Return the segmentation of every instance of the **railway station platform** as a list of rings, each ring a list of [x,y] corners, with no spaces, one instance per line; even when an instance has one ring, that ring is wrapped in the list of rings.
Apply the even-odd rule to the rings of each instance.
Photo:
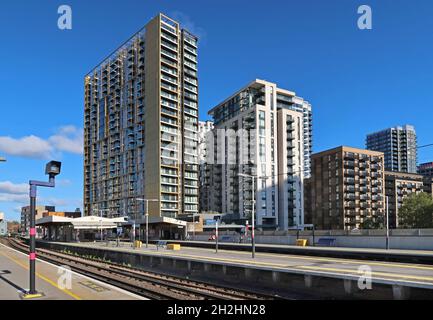
[[[36,264],[36,288],[38,292],[42,293],[42,297],[33,298],[28,300],[135,300],[143,298],[123,290],[76,273],[43,261],[37,259]],[[27,255],[0,244],[0,300],[27,300],[23,294],[27,291],[29,282],[28,257]]]
[[[273,253],[280,254],[301,255],[351,259],[384,261],[427,264],[433,265],[433,250],[428,250],[391,249],[365,248],[339,247],[329,246],[308,246],[304,247],[292,245],[264,244],[256,244],[256,252]],[[211,249],[215,247],[215,241],[176,241],[168,240],[168,243],[176,242],[186,247],[209,248]],[[223,249],[242,251],[251,251],[251,243],[240,243],[220,242],[219,247]],[[155,244],[155,241],[150,242]]]
[[[114,262],[125,263],[133,267],[156,271],[157,270],[197,278],[204,277],[248,284],[262,284],[270,288],[294,288],[305,291],[318,293],[321,297],[351,297],[381,299],[406,299],[410,298],[433,299],[433,266],[419,264],[334,258],[315,256],[256,252],[255,258],[251,258],[251,252],[230,250],[219,248],[218,253],[212,248],[181,247],[178,251],[168,250],[164,248],[158,248],[152,244],[147,248],[132,248],[130,243],[123,243],[119,248],[115,242],[107,243],[45,243],[41,247],[54,249],[63,248],[76,253],[96,256]],[[361,280],[367,284],[363,287],[359,285]],[[370,279],[372,290],[367,283]]]

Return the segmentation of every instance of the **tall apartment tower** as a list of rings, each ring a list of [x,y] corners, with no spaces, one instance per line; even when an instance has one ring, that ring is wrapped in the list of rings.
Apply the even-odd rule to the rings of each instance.
[[[311,105],[293,92],[278,88],[276,84],[261,80],[255,80],[209,111],[214,120],[214,138],[211,144],[213,148],[213,196],[210,200],[211,210],[233,215],[238,219],[251,221],[253,191],[255,196],[256,226],[263,228],[278,228],[283,230],[304,224],[303,178],[309,175],[312,138],[311,123]],[[252,178],[238,175],[243,174],[256,176],[253,183]]]
[[[210,150],[207,142],[209,138],[213,133],[212,131],[214,127],[213,121],[199,121],[199,134],[198,132],[199,140],[198,150],[199,160],[199,212],[207,212],[211,211],[212,185],[213,183],[212,178],[212,174],[213,170],[212,165],[209,165],[209,157],[211,157],[211,153],[212,149]]]
[[[313,223],[317,229],[342,229],[349,230],[362,227],[363,222],[369,219],[378,221],[384,217],[385,205],[385,188],[384,153],[342,146],[337,148],[313,154],[312,159],[312,174],[310,184],[310,193],[307,197],[308,201],[306,218],[308,223]]]
[[[149,202],[149,215],[174,218],[181,214],[193,214],[198,212],[198,91],[197,68],[197,38],[186,30],[180,28],[178,22],[160,14],[90,72],[85,78],[84,146],[84,199],[85,215],[100,214],[101,211],[106,216],[116,213],[127,214],[131,216],[143,214],[145,206],[142,198],[160,200],[157,202]]]
[[[366,148],[369,150],[384,152],[385,156],[385,168],[389,171],[413,173],[417,173],[417,139],[414,127],[409,125],[402,126],[404,127],[399,126],[387,129],[367,135],[366,142]]]

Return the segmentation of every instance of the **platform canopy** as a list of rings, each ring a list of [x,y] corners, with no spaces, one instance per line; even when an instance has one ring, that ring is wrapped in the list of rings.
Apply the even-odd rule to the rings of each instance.
[[[148,224],[158,224],[175,225],[180,227],[184,227],[188,224],[187,223],[186,221],[180,220],[173,218],[161,216],[149,216]],[[141,218],[133,220],[129,219],[126,223],[122,224],[126,226],[133,225],[134,223],[137,225],[141,225],[146,223],[146,219],[145,217],[141,217]]]
[[[54,216],[48,216],[37,220],[35,224],[42,226],[46,226],[50,225],[61,224],[65,225],[70,224],[72,225],[74,229],[84,229],[89,230],[96,229],[94,230],[106,229],[110,229],[115,228],[126,221],[126,219],[122,217],[116,218],[108,218],[96,216],[88,216],[77,218],[73,218]]]

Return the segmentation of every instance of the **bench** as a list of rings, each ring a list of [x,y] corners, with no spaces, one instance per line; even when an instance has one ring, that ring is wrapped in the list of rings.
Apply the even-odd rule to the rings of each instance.
[[[336,239],[334,238],[320,238],[317,243],[318,245],[327,246],[334,246],[336,241]]]
[[[156,244],[156,247],[158,251],[159,247],[166,248],[167,246],[167,241],[165,240],[158,240]]]

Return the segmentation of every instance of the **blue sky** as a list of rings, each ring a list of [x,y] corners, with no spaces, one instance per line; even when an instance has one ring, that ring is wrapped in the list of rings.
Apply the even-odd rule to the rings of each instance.
[[[433,1],[386,0],[376,1],[327,0],[279,0],[259,1],[227,0],[139,1],[101,1],[33,1],[27,1],[0,3],[0,36],[2,43],[0,54],[0,83],[1,101],[0,155],[8,157],[8,162],[0,165],[0,211],[4,211],[8,219],[19,218],[18,208],[27,203],[27,183],[29,179],[45,179],[44,166],[50,156],[64,162],[57,189],[40,190],[40,204],[56,204],[60,210],[74,210],[82,202],[82,156],[80,151],[83,110],[83,76],[96,64],[159,12],[172,16],[200,37],[199,63],[200,81],[200,119],[208,119],[207,111],[226,97],[255,78],[276,82],[280,87],[292,90],[312,103],[314,115],[314,152],[340,145],[363,147],[366,133],[391,126],[409,123],[416,127],[419,145],[433,143],[431,125],[433,113],[433,45],[431,38],[433,31]],[[373,30],[359,30],[357,8],[363,4],[371,5],[373,13]],[[63,4],[72,6],[72,30],[58,30],[57,25],[57,8]],[[433,147],[420,151],[419,162],[433,161]]]

